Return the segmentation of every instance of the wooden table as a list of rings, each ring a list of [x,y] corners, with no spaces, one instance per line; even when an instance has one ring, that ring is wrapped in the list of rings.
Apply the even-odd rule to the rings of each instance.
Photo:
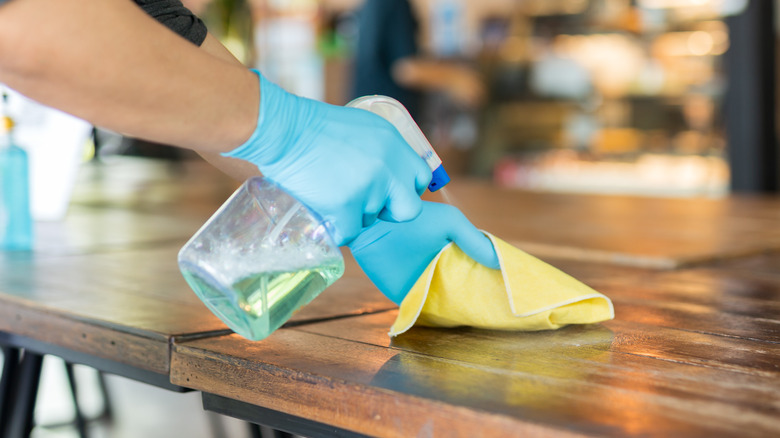
[[[455,180],[445,188],[454,204],[463,210],[474,224],[538,256],[664,269],[673,269],[780,249],[780,201],[776,197],[744,196],[721,199],[670,199],[629,196],[536,193],[495,187],[485,182]],[[430,196],[436,201],[443,196]]]
[[[538,333],[510,333],[466,329],[414,329],[392,341],[386,334],[395,316],[395,306],[378,293],[349,257],[346,275],[265,341],[251,343],[229,332],[197,299],[179,275],[174,256],[184,242],[233,189],[236,184],[196,164],[172,174],[162,165],[131,160],[85,170],[66,222],[39,226],[36,251],[0,256],[0,343],[39,354],[49,354],[171,389],[203,391],[206,408],[282,429],[314,436],[362,434],[383,436],[670,435],[777,436],[780,432],[780,240],[780,198],[738,197],[720,200],[661,200],[652,198],[543,194],[498,190],[478,181],[455,181],[447,189],[451,198],[477,226],[498,235],[574,275],[614,299],[617,318],[607,323]]]
[[[197,298],[179,272],[175,257],[182,245],[230,194],[235,184],[197,162],[174,173],[158,163],[130,159],[86,167],[65,222],[37,223],[35,251],[0,253],[0,341],[7,355],[18,356],[18,350],[24,350],[31,361],[28,371],[5,366],[0,392],[0,429],[0,437],[21,436],[29,426],[29,416],[34,398],[12,404],[10,393],[33,393],[38,380],[20,376],[39,373],[41,354],[55,354],[69,362],[86,364],[97,369],[177,391],[187,389],[170,383],[170,349],[175,342],[231,333]],[[290,321],[290,325],[390,309],[394,306],[376,291],[364,294],[372,286],[367,278],[346,275],[341,289],[299,312]],[[23,380],[26,386],[22,387],[9,383]],[[349,272],[360,272],[353,263]],[[133,186],[142,188],[135,191],[127,191]]]
[[[557,261],[556,265],[575,272],[614,300],[617,319],[602,324],[566,327],[555,332],[520,333],[478,330],[416,328],[392,340],[386,334],[396,315],[396,310],[280,330],[264,342],[252,343],[234,335],[175,344],[172,359],[172,382],[207,392],[203,404],[217,411],[316,436],[336,430],[381,436],[775,436],[780,432],[780,274],[767,274],[760,278],[745,274],[732,265],[667,272],[638,272],[615,279],[588,274],[588,267],[577,262]],[[780,257],[761,257],[753,261],[780,271]],[[294,419],[272,414],[276,411],[292,415]]]

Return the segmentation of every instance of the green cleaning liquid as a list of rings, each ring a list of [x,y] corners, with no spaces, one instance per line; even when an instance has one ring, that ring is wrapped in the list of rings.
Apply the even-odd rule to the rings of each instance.
[[[251,340],[262,340],[285,323],[298,310],[310,302],[344,273],[343,259],[336,259],[331,262],[312,268],[289,272],[262,272],[243,277],[236,281],[227,290],[207,272],[193,265],[185,264],[181,266],[182,273],[187,282],[209,309],[222,319],[234,331]]]

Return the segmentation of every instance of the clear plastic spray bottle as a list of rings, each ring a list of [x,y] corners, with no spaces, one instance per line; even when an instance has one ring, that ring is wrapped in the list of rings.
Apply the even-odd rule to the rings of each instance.
[[[239,188],[182,248],[178,257],[179,268],[189,285],[204,304],[232,330],[251,341],[264,339],[290,319],[295,312],[315,298],[325,289],[342,276],[344,269],[343,257],[319,216],[268,179],[257,177],[248,180]],[[407,111],[399,102],[384,96],[371,96],[348,105],[372,111],[390,121],[421,157],[426,161],[434,174],[429,190],[436,191],[450,181],[439,158]]]
[[[12,134],[14,125],[13,121],[7,113],[7,94],[2,92],[2,111],[0,111],[0,250],[31,250],[33,243],[33,230],[30,206],[29,173],[29,161],[26,151],[14,143]]]

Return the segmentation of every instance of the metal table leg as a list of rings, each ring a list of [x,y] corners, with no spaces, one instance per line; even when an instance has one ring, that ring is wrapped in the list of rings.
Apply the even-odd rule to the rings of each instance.
[[[6,438],[28,438],[32,430],[34,410],[42,367],[43,356],[26,350],[22,354],[19,363],[15,381],[10,382],[11,387],[9,400],[13,400],[13,404],[8,407],[9,416],[3,424],[2,436]]]
[[[87,438],[86,421],[79,404],[78,395],[78,386],[76,382],[72,363],[65,362],[65,368],[69,384],[71,389],[71,393],[74,406],[75,416],[75,423],[78,433],[81,438]]]
[[[16,348],[2,346],[3,360],[2,377],[0,380],[0,435],[5,436],[4,432],[11,417],[12,398],[12,382],[16,381],[19,367],[20,351]]]

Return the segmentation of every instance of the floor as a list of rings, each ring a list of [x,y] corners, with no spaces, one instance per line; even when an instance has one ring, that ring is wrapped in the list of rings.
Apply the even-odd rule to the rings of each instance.
[[[106,375],[106,382],[114,414],[112,421],[96,420],[89,422],[88,433],[90,438],[162,438],[177,437],[200,438],[250,438],[249,426],[241,421],[202,410],[199,392],[176,393],[116,376]],[[42,375],[35,414],[36,425],[31,438],[79,438],[78,433],[73,425],[74,409],[63,362],[58,358],[45,356]],[[79,387],[79,403],[87,418],[96,418],[103,410],[103,398],[99,389],[98,375],[93,369],[77,365],[74,370]]]

